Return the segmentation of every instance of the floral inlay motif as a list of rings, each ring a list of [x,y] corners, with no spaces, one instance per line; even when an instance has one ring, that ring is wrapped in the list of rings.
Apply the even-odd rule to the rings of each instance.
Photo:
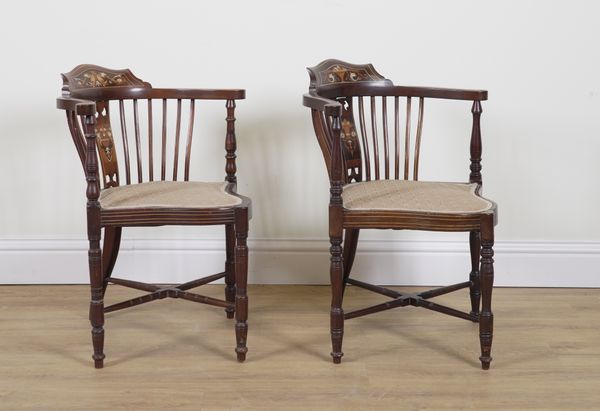
[[[341,133],[344,144],[348,152],[353,156],[358,144],[358,138],[356,130],[352,122],[347,119],[342,119],[341,125],[342,131]]]
[[[108,161],[112,161],[112,150],[114,146],[112,133],[110,128],[104,127],[100,127],[96,129],[98,148],[103,151]]]
[[[127,83],[126,77],[122,74],[114,74],[93,70],[89,70],[74,78],[75,81],[78,87],[88,88],[99,87],[119,86]]]
[[[340,65],[335,65],[331,67],[325,72],[327,81],[331,83],[350,82],[354,82],[366,80],[370,78],[366,70],[362,69],[351,69],[347,67]]]

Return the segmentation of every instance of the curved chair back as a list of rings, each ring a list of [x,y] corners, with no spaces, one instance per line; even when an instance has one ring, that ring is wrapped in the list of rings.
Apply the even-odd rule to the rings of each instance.
[[[437,98],[473,101],[473,129],[471,141],[471,170],[470,181],[481,183],[481,146],[479,126],[480,100],[487,100],[487,92],[482,90],[462,90],[397,86],[377,72],[371,64],[357,65],[330,58],[313,67],[308,68],[310,79],[309,93],[304,96],[304,104],[311,108],[313,124],[331,179],[334,177],[334,136],[339,136],[341,140],[340,174],[342,183],[387,179],[418,180],[420,151],[424,118],[425,98]]]
[[[129,69],[117,70],[86,64],[80,65],[62,76],[63,80],[62,97],[58,99],[58,107],[66,111],[68,126],[82,163],[85,169],[86,149],[85,133],[86,129],[84,118],[88,112],[96,117],[92,132],[96,135],[98,155],[102,169],[101,179],[104,188],[147,181],[164,180],[176,181],[183,175],[183,181],[189,181],[191,149],[193,140],[197,100],[225,100],[227,113],[226,150],[226,181],[236,183],[235,151],[236,147],[234,123],[235,99],[245,99],[245,91],[240,89],[214,90],[160,89],[136,77]],[[116,126],[120,132],[120,154],[111,117],[119,120]],[[174,132],[168,122],[174,122]],[[110,116],[115,111],[118,115]]]

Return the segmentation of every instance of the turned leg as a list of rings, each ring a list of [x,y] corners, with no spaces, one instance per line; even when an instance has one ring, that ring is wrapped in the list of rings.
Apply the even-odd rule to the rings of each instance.
[[[334,363],[339,364],[343,355],[342,348],[344,317],[342,306],[344,283],[344,276],[342,240],[344,219],[343,210],[343,201],[341,195],[343,191],[342,178],[341,129],[340,116],[333,116],[331,126],[332,136],[334,136],[332,148],[332,156],[330,190],[329,217],[329,234],[331,246],[330,275],[332,294],[330,317],[330,329],[332,344],[332,350],[331,354]]]
[[[236,351],[238,361],[243,362],[246,357],[247,349],[246,345],[248,328],[247,321],[248,307],[247,284],[248,251],[247,244],[248,222],[248,209],[244,208],[237,208],[235,218],[235,234],[236,238],[235,255],[235,313],[236,323],[235,327],[236,333]]]
[[[353,264],[357,246],[360,229],[345,229],[344,239],[343,246],[343,257],[344,275],[343,279],[344,283],[344,289],[345,291],[346,282],[350,276],[351,271]]]
[[[480,233],[477,231],[471,231],[469,237],[471,261],[471,270],[469,278],[472,284],[470,288],[471,311],[470,313],[474,321],[477,321],[479,316],[480,299],[481,295],[480,290],[480,277],[479,264],[481,243],[480,240]]]
[[[93,357],[96,368],[102,368],[105,356],[103,352],[104,338],[104,306],[103,302],[104,286],[104,274],[102,268],[102,253],[100,248],[101,230],[101,219],[100,204],[98,200],[100,191],[98,177],[98,168],[94,127],[95,123],[95,116],[87,114],[84,120],[84,126],[86,142],[86,153],[85,166],[87,186],[86,192],[87,202],[87,231],[89,243],[88,255],[91,292],[91,298],[89,316],[92,328],[92,339],[94,352]]]
[[[106,289],[114,267],[119,252],[122,228],[120,227],[104,227],[104,237],[102,251],[103,288],[103,296],[105,295]]]
[[[90,315],[90,320],[92,328],[92,339],[94,352],[93,357],[95,364],[95,368],[102,368],[105,356],[103,352],[104,338],[104,328],[103,277],[101,262],[100,235],[99,218],[96,224],[92,223],[93,227],[88,226],[89,250],[88,254],[91,290]],[[88,215],[90,210],[88,207]]]
[[[91,283],[90,321],[92,326],[92,339],[94,352],[93,357],[95,364],[95,368],[103,368],[103,361],[105,357],[103,350],[104,342],[104,314],[103,293],[102,282],[99,275]],[[96,249],[90,248],[89,252],[90,254],[90,265],[95,264],[91,260],[94,259],[99,258],[100,252],[100,248]]]
[[[482,246],[481,253],[481,264],[480,277],[482,301],[482,310],[480,314],[480,333],[481,355],[480,359],[483,369],[489,369],[490,363],[492,359],[491,354],[491,349],[493,334],[493,315],[491,309],[492,292],[494,276],[493,259],[494,230],[492,218],[484,220],[481,230],[481,242]]]
[[[339,235],[331,235],[330,238],[331,245],[330,250],[331,255],[330,266],[330,276],[332,291],[330,328],[332,344],[332,350],[331,354],[334,363],[339,364],[343,355],[342,348],[344,321],[344,315],[342,307],[344,275],[343,267],[342,246],[342,233],[340,227]]]
[[[225,226],[226,242],[225,283],[226,283],[225,290],[225,300],[233,305],[235,304],[235,263],[234,265],[235,257],[235,230],[233,224],[228,224]],[[232,306],[225,309],[227,318],[232,319],[234,316],[235,308]]]

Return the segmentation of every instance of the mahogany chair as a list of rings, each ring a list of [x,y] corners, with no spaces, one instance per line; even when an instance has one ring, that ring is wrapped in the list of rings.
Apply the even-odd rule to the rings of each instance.
[[[344,321],[397,307],[416,306],[480,323],[481,364],[483,369],[488,369],[491,361],[492,323],[491,299],[493,283],[493,259],[494,227],[497,222],[497,205],[481,196],[481,136],[480,129],[481,101],[487,99],[487,91],[396,86],[377,72],[371,64],[356,65],[330,59],[308,69],[310,76],[309,93],[304,95],[303,104],[311,109],[313,125],[323,154],[330,179],[329,228],[331,261],[330,274],[332,287],[331,320],[332,357],[334,363],[341,363]],[[470,281],[413,294],[403,293],[350,278],[360,229],[382,229],[469,232],[471,261]],[[473,120],[470,147],[470,168],[469,183],[424,182],[418,180],[419,158],[426,98],[472,101]],[[347,283],[393,298],[388,302],[346,313],[342,309],[344,290]],[[431,298],[469,287],[470,291],[471,312],[467,313],[432,302]],[[418,100],[415,142],[411,144],[411,121],[414,100]]]
[[[246,351],[248,298],[246,294],[247,274],[247,237],[251,200],[236,193],[236,171],[235,100],[245,98],[245,89],[226,90],[162,89],[156,88],[134,76],[130,70],[114,70],[92,65],[81,65],[62,75],[64,85],[61,97],[57,99],[57,107],[66,112],[68,126],[83,167],[87,184],[87,228],[89,243],[89,268],[91,288],[90,316],[95,367],[103,368],[104,314],[110,312],[169,297],[225,308],[227,319],[235,316],[236,350],[238,362],[245,361]],[[224,272],[173,286],[162,286],[111,277],[117,257],[123,227],[158,226],[164,225],[225,225],[226,258]],[[226,108],[225,159],[225,182],[190,181],[190,166],[196,104],[205,104],[203,100],[224,100]],[[143,296],[105,307],[103,299],[109,283],[149,292]],[[225,301],[189,292],[193,288],[209,283],[225,277]],[[118,113],[122,140],[121,153],[117,148],[118,141],[114,140],[111,119],[112,109]],[[185,147],[180,145],[182,130],[182,110],[187,121]],[[127,127],[133,121],[135,140],[130,142]],[[161,119],[161,129],[155,129],[153,115]],[[168,115],[169,108],[177,107],[175,116]],[[130,154],[130,146],[134,146],[135,160]],[[160,159],[155,161],[155,152],[160,152]],[[102,230],[104,239],[102,249],[100,243]],[[130,110],[134,113],[127,119],[126,112]],[[154,115],[153,104],[160,114]],[[98,160],[103,168],[99,175]],[[175,124],[174,138],[170,129]]]

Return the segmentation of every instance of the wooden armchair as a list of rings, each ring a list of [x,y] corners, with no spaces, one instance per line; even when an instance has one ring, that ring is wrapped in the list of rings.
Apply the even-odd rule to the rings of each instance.
[[[251,200],[236,193],[236,171],[235,100],[245,98],[245,89],[224,90],[158,89],[134,76],[130,70],[114,70],[92,65],[81,65],[62,75],[64,85],[61,97],[57,99],[57,107],[65,111],[69,129],[82,164],[87,182],[87,230],[89,242],[89,268],[91,288],[90,316],[95,367],[103,368],[104,314],[110,312],[169,297],[225,308],[228,319],[236,317],[235,329],[237,344],[235,350],[239,361],[245,361],[246,351],[248,298],[246,294],[247,274],[247,237]],[[161,286],[111,277],[119,249],[122,227],[164,225],[225,225],[226,257],[224,272],[174,286]],[[205,100],[224,100],[226,108],[225,163],[225,182],[190,181],[190,165],[196,103]],[[148,292],[143,296],[105,307],[103,299],[108,283],[116,284]],[[189,292],[194,288],[225,277],[225,301]],[[123,144],[119,153],[111,124],[111,110],[117,110]],[[182,136],[182,111],[187,121],[185,148],[180,144]],[[174,139],[168,125],[175,118]],[[168,115],[169,107],[176,106],[176,116]],[[161,128],[155,128],[154,120],[161,117]],[[133,119],[134,142],[130,139],[131,129]],[[160,160],[155,162],[155,152],[160,152]],[[127,108],[133,111],[131,117],[126,117]],[[102,230],[104,239],[102,249],[100,243]],[[139,123],[146,124],[143,134]],[[162,115],[154,114],[153,105]],[[99,174],[98,161],[103,169]],[[130,156],[130,145],[135,155]]]
[[[481,362],[483,370],[490,367],[493,324],[491,301],[493,282],[493,258],[494,227],[497,221],[497,206],[481,196],[481,136],[480,129],[481,101],[487,99],[487,91],[396,86],[377,72],[371,64],[356,65],[337,60],[327,60],[309,69],[310,79],[309,93],[304,95],[303,104],[310,108],[315,132],[323,154],[330,178],[329,228],[331,260],[330,273],[332,288],[331,321],[332,356],[334,363],[341,363],[344,320],[403,306],[415,306],[480,323]],[[471,260],[470,281],[413,294],[405,294],[350,278],[360,228],[469,232]],[[470,148],[470,168],[469,183],[418,182],[419,158],[424,116],[424,101],[428,98],[472,101],[473,121]],[[350,284],[393,298],[387,302],[344,314],[342,303],[345,285]],[[467,313],[434,303],[431,298],[470,287],[471,312]],[[411,145],[411,121],[414,100],[418,100],[415,142]],[[368,104],[370,113],[364,114]]]

